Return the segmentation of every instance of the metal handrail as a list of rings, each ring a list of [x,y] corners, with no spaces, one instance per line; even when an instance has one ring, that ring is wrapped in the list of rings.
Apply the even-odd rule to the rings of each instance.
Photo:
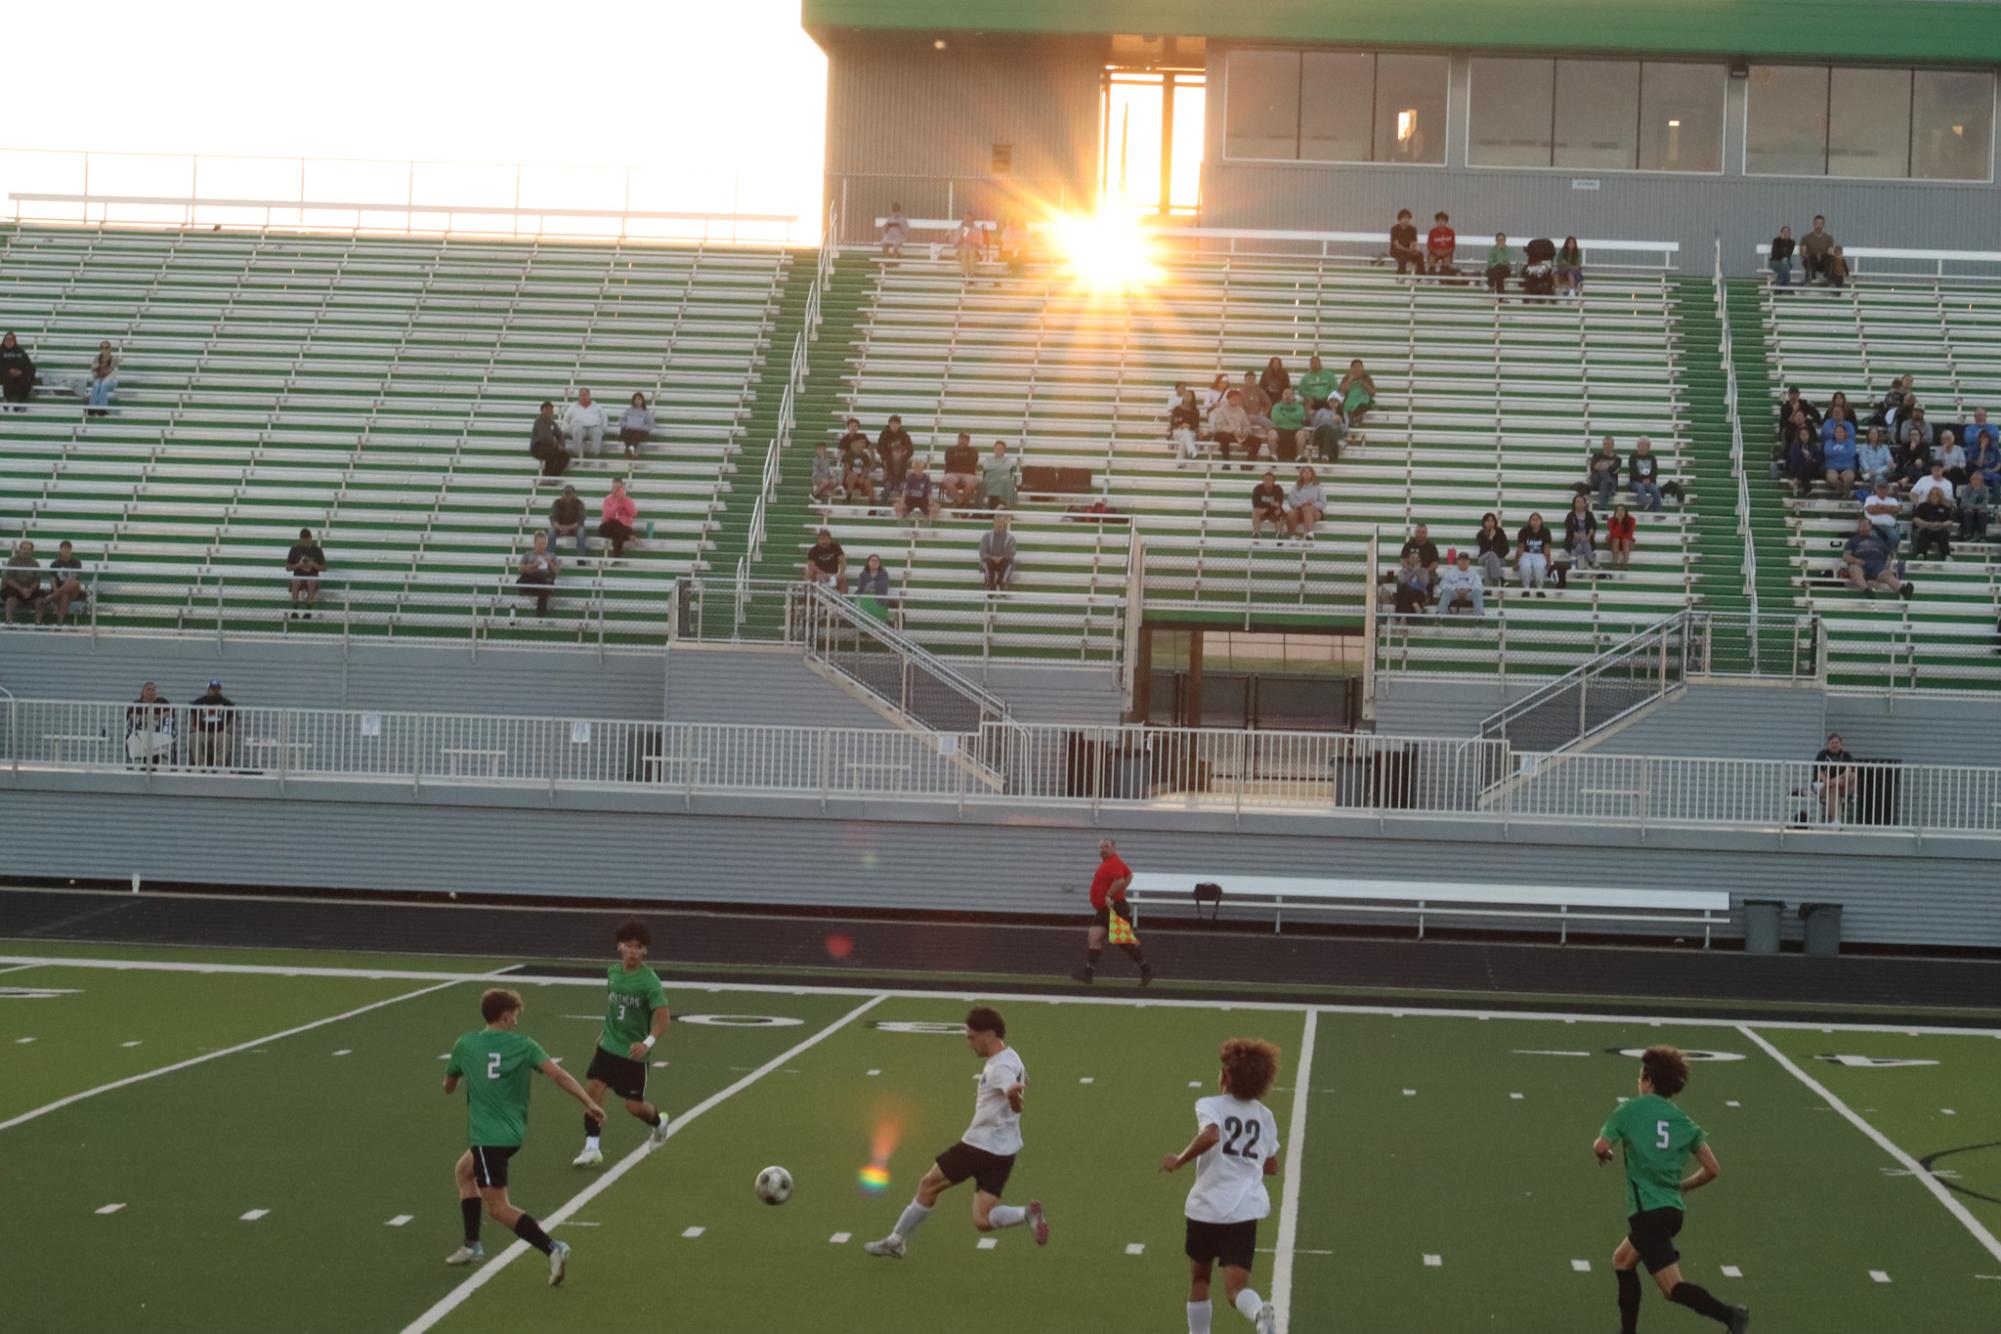
[[[1734,366],[1734,344],[1727,306],[1727,292],[1720,237],[1715,240],[1714,297],[1719,327],[1719,341],[1725,381],[1725,407],[1731,433],[1730,457],[1735,491],[1737,527],[1741,548],[1743,588],[1751,615],[1759,614],[1755,545],[1750,518],[1751,504],[1749,487],[1744,465],[1744,444],[1740,411],[1739,386]]]
[[[899,631],[863,611],[822,583],[806,585],[806,656],[892,708],[899,720],[928,731],[966,732],[1011,721],[1006,700],[967,677]],[[944,720],[917,698],[915,687],[921,681],[941,688],[970,708],[972,726],[939,726]],[[898,660],[893,691],[857,668],[853,659],[865,653],[864,645],[879,647]]]

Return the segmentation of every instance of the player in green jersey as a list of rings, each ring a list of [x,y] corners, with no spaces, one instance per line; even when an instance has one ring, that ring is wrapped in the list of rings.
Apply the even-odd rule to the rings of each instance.
[[[479,1237],[481,1208],[550,1258],[549,1285],[562,1283],[571,1247],[551,1239],[534,1218],[513,1205],[507,1196],[508,1163],[524,1141],[529,1106],[531,1073],[540,1071],[599,1118],[603,1112],[594,1099],[534,1041],[517,1030],[523,1002],[517,992],[492,988],[484,992],[479,1005],[486,1027],[462,1035],[452,1049],[442,1084],[449,1096],[465,1081],[468,1113],[468,1147],[455,1166],[465,1232],[463,1246],[446,1258],[449,1265],[466,1265],[485,1258]]]
[[[607,969],[608,991],[606,1013],[599,1041],[587,1071],[586,1086],[592,1100],[601,1100],[607,1087],[621,1097],[628,1112],[650,1127],[650,1143],[657,1145],[667,1137],[668,1117],[645,1098],[649,1052],[669,1026],[670,1015],[661,981],[645,961],[651,942],[648,927],[634,918],[619,925],[615,937],[619,959]],[[600,1140],[603,1112],[584,1116],[585,1145],[572,1164],[578,1167],[598,1166],[604,1162]]]
[[[1721,1168],[1703,1130],[1671,1101],[1688,1083],[1689,1071],[1685,1056],[1673,1046],[1655,1045],[1642,1054],[1637,1097],[1623,1102],[1605,1122],[1592,1148],[1601,1165],[1611,1162],[1615,1146],[1623,1145],[1629,1232],[1614,1253],[1613,1264],[1618,1286],[1622,1334],[1637,1334],[1642,1288],[1636,1267],[1644,1263],[1666,1298],[1726,1326],[1731,1334],[1748,1330],[1750,1314],[1745,1305],[1726,1305],[1700,1286],[1683,1280],[1675,1238],[1684,1223],[1685,1194],[1715,1181]],[[1689,1157],[1698,1159],[1699,1169],[1683,1177]]]

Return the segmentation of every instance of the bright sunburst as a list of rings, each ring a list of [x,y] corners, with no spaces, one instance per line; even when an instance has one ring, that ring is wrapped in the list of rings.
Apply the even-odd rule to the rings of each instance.
[[[1135,214],[1106,209],[1093,215],[1059,215],[1050,226],[1056,250],[1081,285],[1097,290],[1121,290],[1145,286],[1156,278],[1158,270],[1153,260],[1153,238]]]

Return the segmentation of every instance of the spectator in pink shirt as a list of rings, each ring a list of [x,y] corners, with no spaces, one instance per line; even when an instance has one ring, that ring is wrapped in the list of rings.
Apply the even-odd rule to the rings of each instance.
[[[624,545],[634,537],[634,522],[637,516],[636,501],[626,492],[624,480],[614,480],[612,491],[605,497],[601,507],[602,521],[598,530],[599,536],[611,543],[611,557],[616,558],[622,555]]]

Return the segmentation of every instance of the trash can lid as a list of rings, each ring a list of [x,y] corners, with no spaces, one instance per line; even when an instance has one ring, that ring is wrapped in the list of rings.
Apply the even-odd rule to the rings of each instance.
[[[1828,911],[1839,913],[1843,905],[1839,903],[1821,902],[1803,902],[1799,907],[1798,912],[1801,917],[1807,917],[1821,912]]]

